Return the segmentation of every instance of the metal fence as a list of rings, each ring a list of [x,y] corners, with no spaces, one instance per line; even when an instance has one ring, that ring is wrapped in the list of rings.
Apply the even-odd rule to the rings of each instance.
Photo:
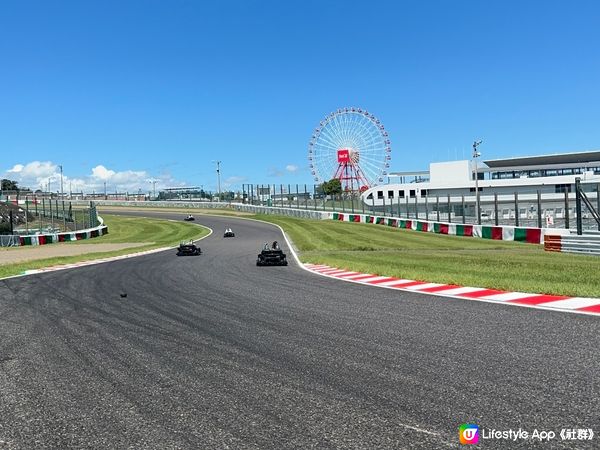
[[[317,186],[307,185],[251,185],[245,184],[242,193],[243,203],[254,205],[322,211],[335,211],[378,215],[453,223],[499,225],[505,225],[526,227],[575,229],[576,225],[577,211],[575,192],[543,193],[538,190],[524,193],[479,195],[479,215],[477,209],[477,199],[475,195],[456,195],[417,197],[375,197],[364,202],[358,194],[347,193],[338,195],[324,195]],[[595,209],[600,210],[599,184],[581,184]],[[600,229],[593,216],[593,211],[582,204],[581,217],[583,229]]]
[[[7,246],[14,245],[15,239],[18,243],[18,236],[41,234],[52,234],[56,233],[78,231],[97,227],[100,223],[97,214],[95,202],[88,202],[85,207],[75,207],[70,201],[54,199],[31,197],[27,196],[16,201],[0,203],[0,235],[4,235],[0,241],[0,246]]]

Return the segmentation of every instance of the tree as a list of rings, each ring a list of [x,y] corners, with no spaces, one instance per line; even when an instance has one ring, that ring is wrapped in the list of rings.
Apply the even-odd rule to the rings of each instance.
[[[325,195],[338,195],[342,193],[342,189],[341,182],[339,179],[335,178],[327,182],[321,183],[320,187],[322,191]]]
[[[2,179],[1,182],[0,190],[17,191],[19,190],[18,183],[19,182],[7,179]]]

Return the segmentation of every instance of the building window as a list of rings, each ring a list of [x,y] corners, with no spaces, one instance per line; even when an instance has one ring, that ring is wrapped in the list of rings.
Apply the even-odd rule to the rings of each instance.
[[[388,199],[390,199],[394,198],[394,192],[393,190],[389,190],[388,193]]]
[[[559,184],[555,185],[555,193],[558,193],[571,192],[571,184]]]
[[[427,197],[428,191],[427,193],[427,189],[421,189],[420,193],[421,197]]]
[[[400,198],[404,198],[405,196],[405,192],[404,190],[400,190],[399,192],[399,196]]]
[[[377,191],[377,198],[379,199],[383,199],[384,195],[383,197],[383,191]]]
[[[367,200],[368,198],[369,200],[373,199],[373,193],[371,193],[367,196]]]
[[[411,198],[415,198],[416,194],[416,191],[415,190],[411,190],[409,191],[410,197]]]

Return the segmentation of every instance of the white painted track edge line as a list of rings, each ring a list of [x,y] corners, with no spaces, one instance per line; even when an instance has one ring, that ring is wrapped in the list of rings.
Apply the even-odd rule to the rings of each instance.
[[[177,246],[172,246],[168,247],[162,247],[141,252],[133,253],[106,258],[106,257],[84,261],[77,263],[69,263],[64,265],[50,266],[44,267],[37,269],[29,269],[20,274],[0,278],[0,281],[9,279],[22,277],[62,270],[72,269],[111,262],[136,257],[143,256],[148,254],[159,253],[177,248]],[[209,226],[198,224],[194,224],[209,230],[208,234],[198,239],[193,240],[193,242],[198,242],[209,237],[213,234],[213,230]],[[168,219],[160,219],[163,220],[170,220]]]

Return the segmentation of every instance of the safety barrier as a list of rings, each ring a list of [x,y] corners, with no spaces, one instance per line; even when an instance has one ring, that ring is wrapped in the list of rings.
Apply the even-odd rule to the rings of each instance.
[[[236,211],[247,212],[257,214],[273,214],[293,217],[315,219],[320,220],[329,219],[330,212],[292,208],[278,207],[256,206],[247,204],[222,202],[193,202],[171,201],[127,201],[95,200],[96,206],[112,206],[142,208],[154,207],[161,208],[203,209],[231,209]],[[73,205],[86,204],[86,201],[72,201]]]
[[[101,217],[97,215],[100,225],[96,227],[84,230],[70,232],[54,233],[39,234],[20,236],[14,236],[18,238],[18,246],[41,245],[62,242],[68,242],[93,238],[108,234],[108,227],[103,222]]]
[[[548,234],[545,239],[544,246],[545,251],[586,254],[600,256],[600,236],[591,234],[575,235],[577,234],[561,235],[554,235]]]
[[[464,224],[448,223],[417,220],[412,220],[389,217],[358,214],[348,214],[335,212],[330,214],[330,219],[335,220],[359,223],[368,223],[385,225],[393,227],[418,231],[450,235],[474,237],[497,240],[510,241],[518,241],[537,244],[544,243],[544,237],[547,232],[558,233],[562,232],[569,233],[569,230],[550,230],[542,228],[531,228],[507,226],[495,226]]]
[[[310,219],[325,220],[329,219],[349,222],[382,224],[394,227],[441,234],[475,237],[487,239],[510,241],[517,241],[538,244],[544,243],[544,237],[546,233],[558,234],[563,233],[568,234],[570,230],[549,229],[545,228],[464,224],[407,219],[384,216],[309,210],[294,208],[259,206],[237,203],[215,202],[154,201],[150,202],[138,201],[123,201],[99,200],[97,204],[107,206],[150,207],[161,207],[195,209],[218,209],[228,208],[233,210],[258,214],[271,214]]]

